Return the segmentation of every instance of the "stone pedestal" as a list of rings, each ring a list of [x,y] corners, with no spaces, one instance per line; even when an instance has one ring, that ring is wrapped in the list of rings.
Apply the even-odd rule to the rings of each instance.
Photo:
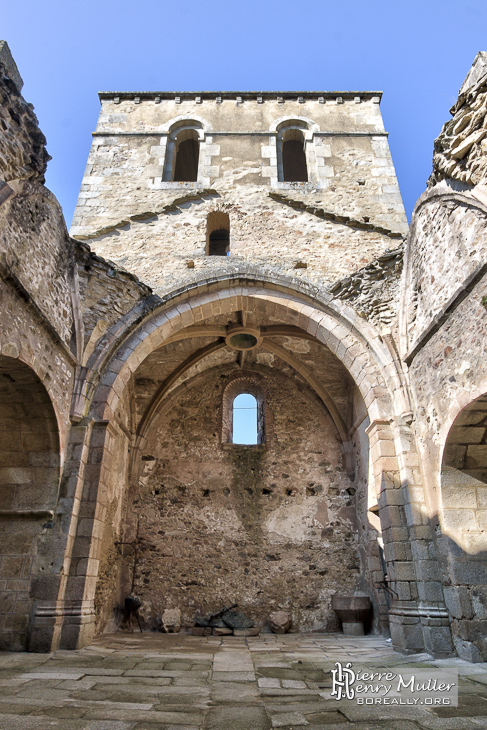
[[[364,622],[372,610],[369,596],[344,596],[334,595],[331,604],[333,610],[337,613],[342,623],[342,630],[345,635],[361,636],[364,635]]]

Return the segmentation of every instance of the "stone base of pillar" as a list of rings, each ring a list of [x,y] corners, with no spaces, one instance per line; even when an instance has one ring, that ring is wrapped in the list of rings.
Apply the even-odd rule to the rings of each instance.
[[[396,602],[391,608],[389,613],[391,636],[394,648],[399,651],[408,654],[425,652],[437,658],[451,657],[455,655],[451,634],[449,614],[445,607],[437,606],[419,605],[403,602]]]
[[[61,649],[79,649],[91,642],[95,634],[95,613],[92,601],[66,601],[53,603],[43,602],[37,602],[33,611],[29,635],[28,650],[32,652],[46,653]]]

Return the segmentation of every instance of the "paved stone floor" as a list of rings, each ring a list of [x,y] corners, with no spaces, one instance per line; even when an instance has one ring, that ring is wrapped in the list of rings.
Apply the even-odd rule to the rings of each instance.
[[[487,664],[469,664],[458,659],[435,661],[426,655],[404,656],[394,652],[382,637],[345,637],[341,635],[307,634],[269,635],[253,638],[219,637],[195,637],[184,635],[119,634],[99,637],[91,646],[79,651],[59,651],[49,655],[10,653],[0,654],[0,730],[270,730],[277,728],[292,730],[456,730],[487,728]],[[384,667],[454,667],[461,674],[459,708],[385,707],[356,706],[355,702],[330,699],[331,671],[338,659],[377,669]]]

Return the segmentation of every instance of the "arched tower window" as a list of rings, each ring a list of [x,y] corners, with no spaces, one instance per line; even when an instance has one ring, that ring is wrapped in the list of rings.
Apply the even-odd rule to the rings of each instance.
[[[199,151],[199,144],[197,132],[192,129],[185,129],[178,133],[176,138],[175,151],[174,173],[173,182],[196,182],[198,175]]]
[[[229,383],[224,392],[223,397],[222,442],[230,444],[243,445],[260,445],[266,442],[265,429],[266,410],[264,389],[258,375],[250,374],[238,377]]]
[[[305,150],[305,142],[303,133],[298,129],[289,129],[283,134],[282,151],[283,173],[283,181],[288,182],[308,182],[308,177],[307,164]]]
[[[257,399],[249,393],[242,393],[235,397],[232,407],[233,411],[233,418],[232,441],[235,444],[245,444],[249,445],[258,443],[258,406]]]
[[[228,256],[230,253],[230,223],[228,214],[217,211],[209,214],[207,220],[207,255],[212,256]]]
[[[164,182],[198,182],[198,178],[200,151],[200,144],[204,138],[203,133],[202,123],[196,120],[185,120],[174,124],[168,136],[165,155],[164,172]]]
[[[305,134],[308,130],[308,126],[305,121],[297,120],[287,120],[278,126],[277,145],[278,177],[280,182],[308,182],[309,178],[306,151],[306,141]]]

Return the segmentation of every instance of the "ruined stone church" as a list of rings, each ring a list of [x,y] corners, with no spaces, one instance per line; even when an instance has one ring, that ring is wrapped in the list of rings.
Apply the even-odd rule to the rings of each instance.
[[[0,77],[0,649],[40,651],[83,647],[98,633],[116,631],[122,623],[125,597],[137,595],[142,629],[155,631],[165,609],[180,609],[183,631],[190,631],[196,617],[235,603],[265,632],[271,611],[288,611],[294,632],[339,632],[332,597],[369,596],[372,608],[367,631],[390,635],[396,650],[487,661],[487,54],[479,53],[435,145],[432,175],[408,226],[381,116],[379,92],[105,92],[70,234],[56,198],[43,185],[48,156],[32,107],[21,96],[22,81],[6,44],[0,45]]]

